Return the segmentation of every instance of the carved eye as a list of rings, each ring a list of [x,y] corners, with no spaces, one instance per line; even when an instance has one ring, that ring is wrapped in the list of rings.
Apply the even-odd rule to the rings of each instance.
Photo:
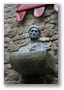
[[[32,33],[34,30],[31,30]]]
[[[36,29],[35,32],[38,32]]]

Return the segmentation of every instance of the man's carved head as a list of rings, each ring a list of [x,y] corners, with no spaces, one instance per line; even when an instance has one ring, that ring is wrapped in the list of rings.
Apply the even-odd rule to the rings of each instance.
[[[39,26],[35,26],[35,25],[31,27],[28,32],[29,34],[29,38],[32,40],[37,40],[40,36],[41,33],[39,28],[37,27]]]

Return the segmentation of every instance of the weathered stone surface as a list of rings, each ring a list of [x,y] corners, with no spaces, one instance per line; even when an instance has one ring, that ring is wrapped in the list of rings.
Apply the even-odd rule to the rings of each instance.
[[[53,24],[57,24],[58,22],[58,20],[52,20],[49,22],[47,23]]]
[[[51,51],[47,51],[54,57],[54,51],[52,50]]]
[[[4,46],[4,48],[8,48],[9,44],[7,43],[5,43]]]
[[[54,48],[54,54],[57,55],[58,53],[58,47],[56,45]]]
[[[10,30],[10,28],[9,24],[5,24],[4,27],[5,30],[4,35],[8,33],[6,32]]]
[[[16,18],[14,18],[10,19],[12,18],[8,19],[8,23],[10,24],[11,23],[15,23],[16,22]]]
[[[47,45],[51,47],[52,43],[51,41],[46,43],[48,44]]]
[[[52,43],[57,46],[58,46],[58,40],[56,40]]]
[[[3,10],[7,13],[11,11],[11,6],[7,7],[8,8]],[[16,6],[13,5],[12,7],[15,11]]]
[[[9,73],[7,77],[6,76],[5,81],[9,81],[9,80],[11,81],[16,80],[14,81],[18,81],[19,77],[19,74],[17,73],[13,74],[15,73]]]
[[[28,33],[24,33],[26,34],[23,34],[24,39],[28,38]]]
[[[20,27],[20,29],[19,27],[17,31],[19,36],[20,35],[23,34],[23,27]]]
[[[52,14],[53,12],[54,14],[54,10],[53,9],[49,9],[45,11],[45,13],[49,13],[48,12]]]
[[[11,80],[5,81],[5,77],[4,80],[4,84],[14,84],[10,81]]]
[[[46,23],[50,21],[52,19],[50,17],[46,17],[45,20]]]
[[[25,42],[21,44],[20,42],[19,48],[24,46],[28,44],[29,43]]]
[[[18,51],[19,47],[19,45],[11,44],[10,46],[9,44],[10,52],[14,51]]]
[[[49,17],[53,20],[58,18],[58,14],[55,13]]]
[[[33,52],[24,53],[16,52],[17,53],[12,53],[10,57],[10,62],[12,66],[13,70],[14,69],[23,75],[24,74],[47,74],[45,73],[51,74],[52,72],[52,75],[55,70],[55,61],[53,57],[48,53],[46,52],[41,52],[43,51],[39,52],[35,52],[31,51]]]
[[[9,64],[5,64],[4,67],[6,69],[11,69],[11,65]]]
[[[55,35],[51,37],[50,40],[55,41],[53,40],[58,40],[58,35]]]
[[[4,43],[9,43],[10,42],[10,38],[9,37],[5,37],[4,39]]]
[[[5,60],[4,63],[4,64],[8,64],[9,62],[9,60]]]
[[[52,12],[53,14],[54,12],[54,10],[52,9],[48,9],[50,10],[46,10],[44,14],[46,16],[50,16]]]
[[[23,33],[27,33],[29,29],[29,27],[32,25],[27,26],[23,27]]]
[[[58,23],[55,23],[55,30],[58,31]]]
[[[20,45],[18,46],[21,47],[27,45],[29,43],[29,39],[25,39],[25,41],[23,38],[22,40],[14,41],[15,46],[16,45]]]
[[[41,37],[43,38],[39,38],[39,40],[44,41],[49,41],[49,37]]]
[[[19,41],[14,41],[14,44],[18,45],[20,42],[22,44],[26,41],[24,40],[17,40]]]
[[[47,24],[46,23],[45,28],[48,28],[53,29],[54,28],[54,24]]]
[[[28,38],[28,34],[26,33],[27,34],[16,35],[13,39],[13,41],[15,41],[24,39]]]
[[[55,30],[53,29],[47,29],[43,31],[42,32],[43,36],[46,37],[50,37],[54,35],[55,34]]]
[[[54,32],[55,35],[58,34],[58,30],[55,29]]]
[[[28,26],[26,25],[32,25],[34,21],[34,19],[30,20],[28,18],[28,23],[27,20],[25,21],[24,25]]]
[[[13,41],[21,40],[23,38],[22,35],[16,35],[13,39]]]
[[[15,36],[17,33],[17,32],[14,28],[13,30],[7,29],[6,31],[6,35],[11,38]]]
[[[58,60],[59,56],[57,55],[54,56],[56,64],[58,64]]]
[[[16,16],[16,12],[14,13],[14,11],[11,11],[11,12],[7,13],[7,17],[9,18],[8,20],[13,22],[13,21],[16,21],[15,15]],[[14,20],[12,21],[12,20]]]
[[[10,69],[8,69],[4,68],[4,77],[5,77],[10,73]]]
[[[27,13],[30,13],[30,14],[28,14],[28,17],[26,14],[26,19],[29,19],[30,20],[34,18],[33,14],[32,16],[32,11],[31,14],[30,12]],[[30,9],[30,11],[31,11],[31,10]]]

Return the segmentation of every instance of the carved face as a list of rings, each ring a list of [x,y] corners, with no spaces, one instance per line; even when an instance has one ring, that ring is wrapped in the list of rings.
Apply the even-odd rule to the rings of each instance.
[[[30,29],[29,32],[29,38],[33,39],[34,40],[39,38],[40,37],[40,33],[38,29],[34,27]]]

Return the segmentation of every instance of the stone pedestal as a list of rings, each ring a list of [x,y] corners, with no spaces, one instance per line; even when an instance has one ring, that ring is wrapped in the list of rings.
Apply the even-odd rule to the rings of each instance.
[[[46,51],[44,51],[32,52],[34,51],[26,53],[15,52],[10,55],[10,62],[13,69],[17,71],[21,74],[23,75],[36,74],[41,74],[39,75],[43,74],[42,75],[48,74],[53,75],[55,71],[55,61],[53,57]]]

